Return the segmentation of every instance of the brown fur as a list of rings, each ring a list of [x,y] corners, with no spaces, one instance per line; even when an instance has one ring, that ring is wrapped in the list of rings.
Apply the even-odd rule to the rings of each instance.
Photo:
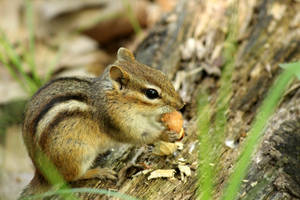
[[[36,160],[36,154],[40,149],[57,168],[67,182],[84,178],[88,178],[99,177],[100,170],[88,170],[91,166],[96,156],[106,150],[109,146],[115,142],[142,143],[151,143],[161,139],[161,133],[165,128],[158,120],[163,113],[172,112],[181,108],[183,104],[181,99],[175,90],[171,83],[163,73],[137,62],[131,52],[121,47],[118,53],[118,60],[112,65],[108,67],[101,77],[95,78],[62,78],[54,80],[44,86],[33,96],[26,109],[25,118],[23,128],[23,137],[30,156],[36,168],[36,174],[29,187],[36,187],[43,184],[38,182],[44,180],[38,167],[43,164]],[[149,85],[161,89],[160,98],[153,100],[146,98],[144,92]],[[135,123],[138,119],[145,123],[145,128],[139,123]],[[27,187],[26,191],[36,191]],[[152,124],[157,127],[153,128]]]

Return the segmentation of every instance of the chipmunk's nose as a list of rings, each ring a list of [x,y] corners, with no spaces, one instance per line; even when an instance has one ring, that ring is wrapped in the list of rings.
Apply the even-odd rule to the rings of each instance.
[[[185,104],[181,98],[180,98],[178,102],[177,101],[176,109],[180,111],[185,107]]]
[[[168,102],[168,104],[177,110],[179,110],[183,108],[184,107],[184,103],[182,99],[179,95],[180,94],[175,94],[174,96],[174,94],[171,96],[172,95],[164,97],[166,98],[166,102]]]
[[[181,113],[184,113],[186,109],[186,104],[184,102],[183,105],[179,110]]]

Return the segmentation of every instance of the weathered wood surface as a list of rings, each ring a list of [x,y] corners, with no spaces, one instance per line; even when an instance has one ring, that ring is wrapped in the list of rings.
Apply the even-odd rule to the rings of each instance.
[[[130,176],[141,170],[138,166],[128,168],[125,179],[118,185],[112,181],[106,181],[92,180],[73,183],[76,187],[90,187],[111,189],[134,196],[141,199],[153,200],[160,199],[196,199],[197,179],[195,167],[197,160],[197,150],[193,148],[197,143],[196,120],[197,97],[200,89],[206,89],[210,91],[211,99],[215,99],[218,92],[219,75],[224,65],[224,58],[222,52],[226,44],[225,40],[230,31],[228,27],[232,9],[232,1],[212,1],[180,0],[175,11],[166,16],[150,31],[148,35],[137,48],[135,53],[138,60],[165,72],[175,83],[187,104],[184,114],[186,122],[186,136],[183,141],[184,149],[172,156],[162,157],[153,155],[146,149],[150,147],[140,147],[136,148],[125,146],[116,150],[105,156],[101,156],[96,164],[112,168],[117,172],[126,166],[135,163],[145,163],[156,169],[177,169],[178,158],[184,158],[186,164],[193,168],[192,175],[185,181],[181,180],[177,171],[175,180],[161,179],[146,180],[148,175]],[[218,178],[217,187],[214,198],[218,199],[232,169],[241,147],[258,108],[270,86],[280,71],[279,63],[295,61],[300,59],[300,5],[299,1],[288,0],[284,1],[268,0],[251,0],[247,1],[239,1],[237,19],[237,52],[232,56],[236,59],[232,83],[233,93],[230,99],[230,109],[227,113],[228,124],[226,137],[234,140],[237,146],[232,149],[224,146],[220,155],[221,174]],[[243,183],[240,193],[240,199],[300,199],[300,100],[300,90],[296,85],[300,82],[296,82],[290,87],[295,87],[291,92],[287,94],[272,118],[250,168],[246,178],[248,182]],[[84,199],[115,199],[111,197],[84,194]]]

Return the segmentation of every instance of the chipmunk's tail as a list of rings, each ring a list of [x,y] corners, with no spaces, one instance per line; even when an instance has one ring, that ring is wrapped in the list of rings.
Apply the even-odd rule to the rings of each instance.
[[[20,196],[18,200],[22,200],[25,199],[30,196],[43,193],[49,191],[50,187],[51,187],[47,182],[42,175],[41,175],[36,171],[33,178],[29,184],[25,187]]]

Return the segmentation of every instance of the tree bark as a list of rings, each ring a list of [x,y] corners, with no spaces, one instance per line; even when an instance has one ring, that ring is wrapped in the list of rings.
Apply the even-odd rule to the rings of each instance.
[[[235,142],[236,148],[229,148],[224,145],[220,154],[220,174],[216,185],[215,198],[219,198],[236,161],[247,132],[268,89],[280,71],[279,64],[299,60],[300,56],[300,5],[299,1],[288,0],[284,1],[274,0],[254,0],[234,2],[221,0],[215,1],[180,0],[175,10],[162,18],[159,23],[150,30],[146,38],[140,43],[135,52],[136,58],[141,62],[161,70],[167,74],[170,79],[174,80],[176,86],[183,98],[187,103],[184,113],[187,136],[183,139],[184,149],[171,156],[163,157],[156,156],[147,151],[147,147],[138,147],[124,146],[104,156],[99,157],[96,164],[104,167],[109,167],[118,172],[122,169],[127,169],[121,173],[126,176],[117,184],[113,181],[90,180],[71,183],[75,187],[89,187],[107,189],[111,189],[134,196],[140,199],[154,200],[159,199],[196,199],[197,181],[197,148],[193,148],[198,145],[197,134],[197,98],[200,90],[204,88],[210,91],[211,99],[215,99],[218,93],[220,75],[225,62],[223,51],[227,44],[226,39],[232,30],[229,25],[231,21],[234,8],[238,11],[236,18],[236,53],[232,55],[235,60],[232,82],[233,91],[230,100],[230,108],[227,113],[227,132],[224,138],[232,138]],[[295,81],[271,119],[246,176],[247,182],[243,183],[239,199],[300,199],[300,98],[299,81]],[[135,165],[129,166],[133,163],[145,163],[155,169],[173,169],[177,170],[173,180],[163,178],[147,180],[148,175],[131,176],[142,169]],[[184,163],[192,168],[192,174],[185,181],[181,180],[178,170],[178,162],[184,158]],[[82,199],[114,199],[116,198],[91,194],[81,194]]]

